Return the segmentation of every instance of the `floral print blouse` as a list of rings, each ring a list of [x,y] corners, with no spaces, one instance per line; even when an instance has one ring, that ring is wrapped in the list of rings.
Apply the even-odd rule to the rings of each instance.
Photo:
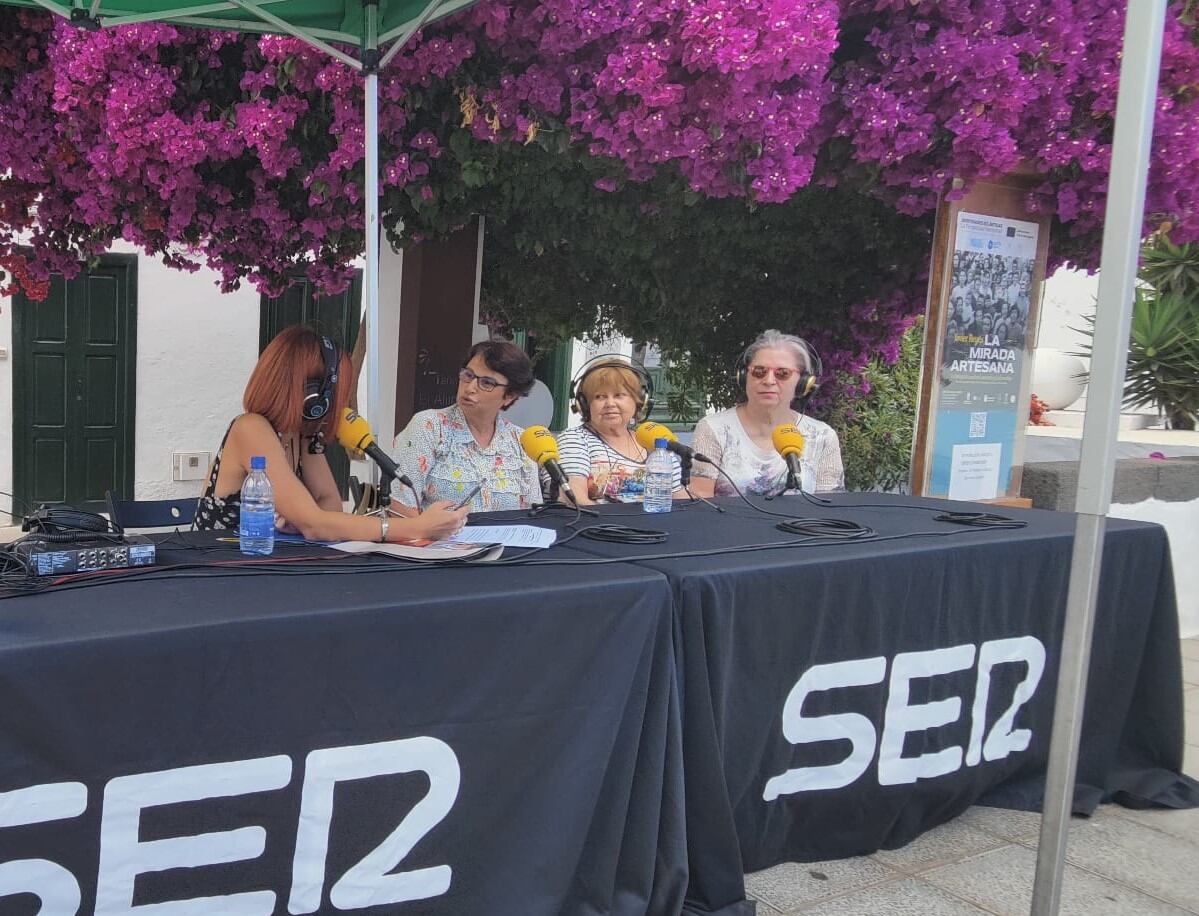
[[[528,508],[543,501],[537,466],[524,453],[518,441],[523,430],[500,415],[497,419],[495,435],[487,448],[481,447],[473,436],[459,407],[446,407],[418,412],[393,442],[393,456],[400,470],[411,479],[421,498],[422,507],[438,500],[460,501],[476,483],[482,482],[482,488],[471,500],[471,511],[495,511]],[[393,486],[393,498],[410,507],[414,506],[413,493],[398,483]]]

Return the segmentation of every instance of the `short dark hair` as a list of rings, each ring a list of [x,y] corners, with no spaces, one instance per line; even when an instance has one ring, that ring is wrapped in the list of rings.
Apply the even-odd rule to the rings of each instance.
[[[535,381],[531,362],[525,352],[511,342],[490,340],[477,343],[468,352],[464,364],[468,363],[477,355],[481,355],[488,368],[505,376],[508,380],[507,393],[519,398],[527,395],[532,388]]]

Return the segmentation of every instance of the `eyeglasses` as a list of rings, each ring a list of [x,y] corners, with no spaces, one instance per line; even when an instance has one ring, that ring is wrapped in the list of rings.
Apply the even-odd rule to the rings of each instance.
[[[495,378],[488,376],[480,376],[467,367],[462,367],[457,375],[462,383],[469,383],[475,380],[482,391],[489,392],[499,387],[504,388],[509,386],[505,383],[501,383]]]
[[[771,367],[756,365],[749,370],[753,378],[760,380],[766,378],[769,373],[773,372],[775,380],[780,383],[788,381],[793,375],[797,374],[798,370],[784,367]]]

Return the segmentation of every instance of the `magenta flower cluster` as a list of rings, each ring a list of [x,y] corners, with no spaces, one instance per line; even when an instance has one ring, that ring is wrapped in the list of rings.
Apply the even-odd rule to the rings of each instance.
[[[849,172],[869,171],[901,212],[919,215],[935,208],[940,194],[954,195],[952,183],[1024,170],[1042,178],[1030,197],[1031,209],[1053,215],[1059,225],[1053,255],[1095,267],[1105,202],[1125,11],[1123,3],[1099,0],[854,0],[844,3],[846,19],[874,23],[865,36],[863,50],[842,68],[833,135],[849,144]],[[1176,224],[1179,240],[1199,237],[1199,55],[1194,28],[1182,21],[1183,4],[1175,3],[1167,18],[1146,210],[1147,227],[1166,219]]]
[[[816,182],[878,195],[904,214],[923,215],[964,182],[1022,169],[1038,178],[1029,203],[1054,217],[1055,258],[1095,265],[1109,163],[1124,5],[1120,0],[509,0],[485,1],[423,33],[383,73],[381,84],[381,179],[386,193],[411,203],[383,215],[414,239],[436,229],[420,221],[448,196],[450,140],[457,134],[502,147],[558,136],[563,146],[611,164],[595,185],[609,191],[671,170],[695,193],[774,205]],[[121,237],[183,269],[207,263],[233,289],[245,278],[267,293],[279,292],[297,266],[326,289],[343,287],[362,245],[362,77],[292,38],[247,36],[146,25],[89,33],[35,12],[0,11],[0,258],[11,256],[23,234],[32,242],[29,277],[66,272]],[[1146,222],[1172,221],[1179,242],[1199,236],[1199,50],[1180,1],[1168,16]],[[910,293],[862,304],[863,339],[830,355],[848,368],[895,343],[922,300]]]

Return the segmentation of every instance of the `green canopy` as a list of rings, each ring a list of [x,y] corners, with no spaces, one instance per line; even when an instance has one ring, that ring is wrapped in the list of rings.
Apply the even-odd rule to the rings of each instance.
[[[390,45],[394,51],[419,27],[471,5],[476,0],[445,0],[431,3],[427,0],[378,0],[377,4],[353,0],[171,0],[74,0],[68,4],[54,0],[0,0],[0,3],[44,9],[88,27],[108,27],[147,22],[160,22],[186,26],[293,35],[351,64],[348,54],[330,46],[331,41],[358,46],[366,53]]]
[[[427,24],[471,6],[476,0],[214,0],[71,0],[70,5],[54,0],[0,0],[0,4],[44,9],[77,23],[82,28],[97,29],[152,22],[203,28],[291,35],[364,73],[365,175],[364,201],[365,229],[364,311],[367,324],[367,410],[377,416],[381,401],[379,373],[379,265],[378,71],[394,57],[413,34]],[[356,44],[361,54],[356,58],[343,47]]]

